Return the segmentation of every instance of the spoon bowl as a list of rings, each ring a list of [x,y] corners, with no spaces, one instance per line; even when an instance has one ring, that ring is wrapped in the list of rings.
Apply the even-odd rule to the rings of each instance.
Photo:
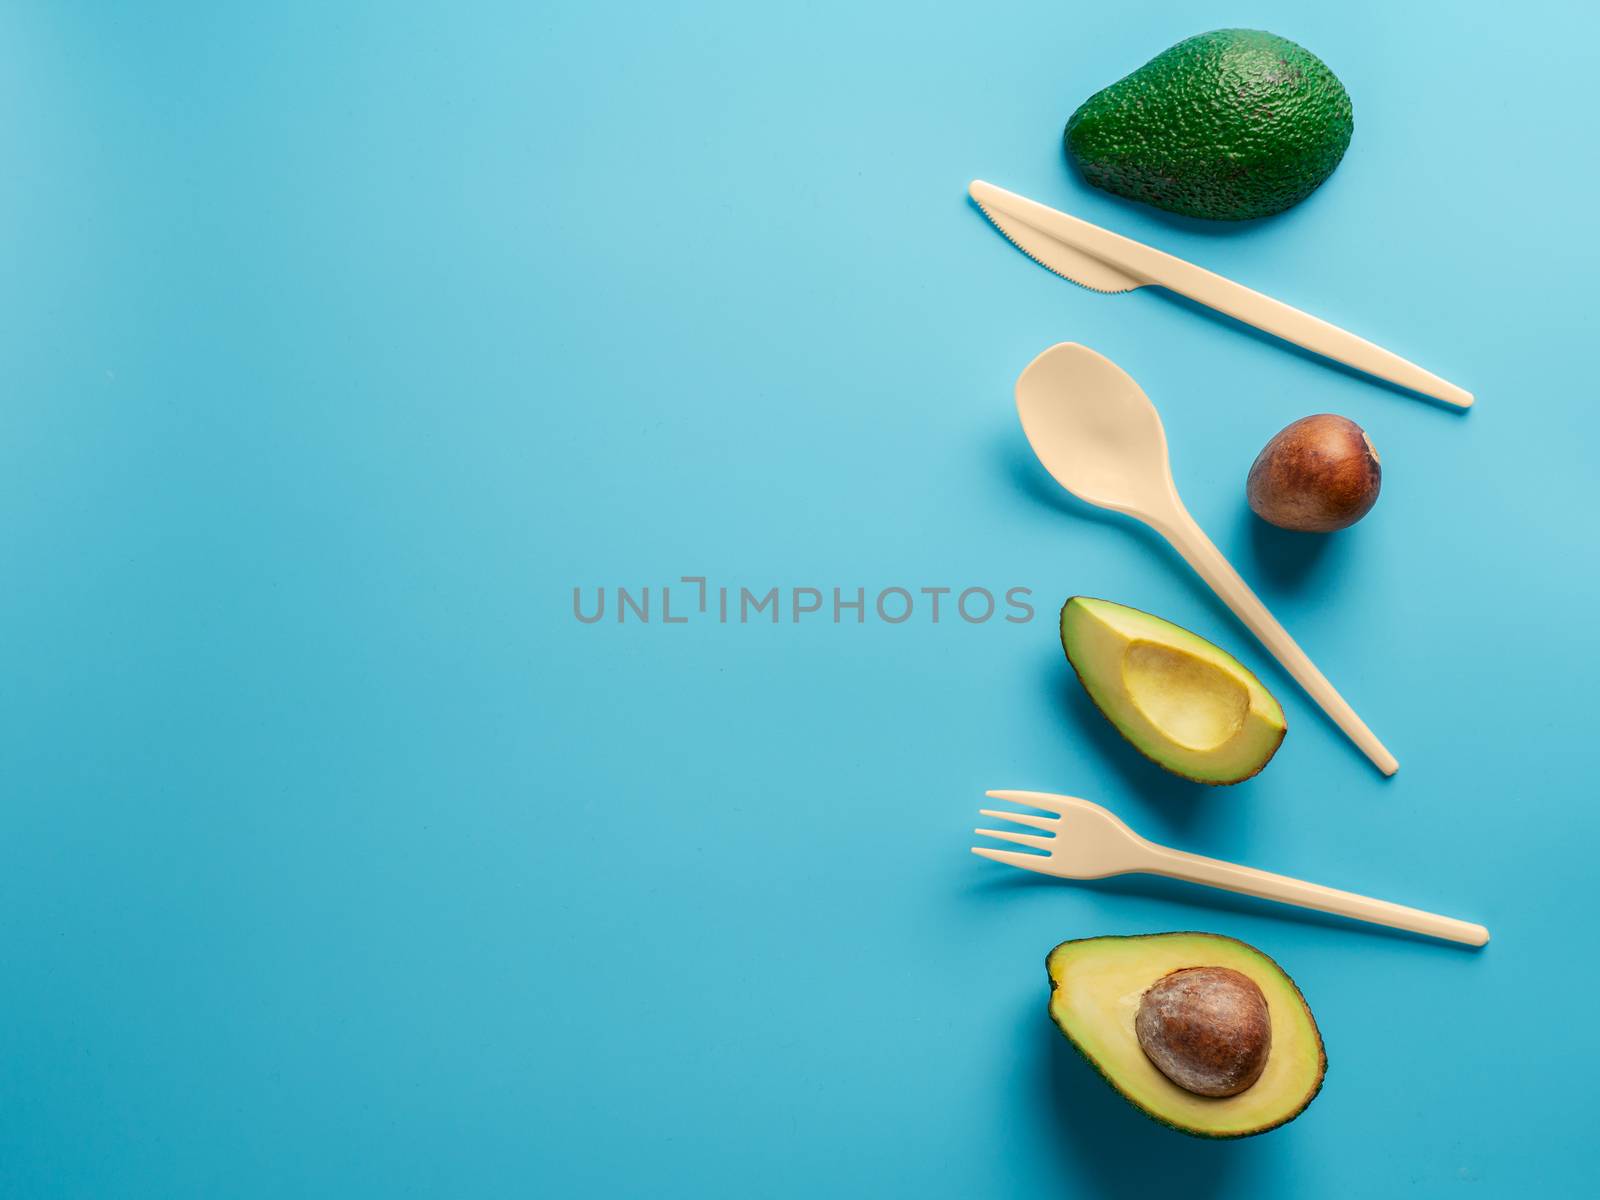
[[[1084,502],[1134,515],[1166,517],[1179,502],[1170,471],[1166,437],[1157,410],[1136,382],[1114,362],[1080,344],[1061,343],[1042,352],[1023,371],[1016,385],[1016,401],[1024,432],[1039,460],[1056,481]]]

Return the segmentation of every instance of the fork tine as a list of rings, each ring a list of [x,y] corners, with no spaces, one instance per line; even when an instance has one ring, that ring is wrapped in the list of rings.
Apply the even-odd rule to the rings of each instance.
[[[1042,829],[1054,829],[1058,823],[1057,818],[1040,816],[1032,813],[1021,813],[997,810],[980,809],[980,815],[1011,821],[1019,824]]]
[[[1017,804],[1057,813],[1064,813],[1064,807],[1061,803],[1062,798],[1051,794],[1016,790],[990,790],[985,793],[987,797],[1009,803]]]
[[[1011,831],[986,829],[979,829],[973,831],[979,836],[987,837],[1045,850],[1049,849],[1053,839]]]
[[[1037,855],[1020,852],[999,850],[986,847],[971,847],[972,853],[1005,864],[1033,871],[1045,872],[1044,864],[1050,860],[1045,856]]]

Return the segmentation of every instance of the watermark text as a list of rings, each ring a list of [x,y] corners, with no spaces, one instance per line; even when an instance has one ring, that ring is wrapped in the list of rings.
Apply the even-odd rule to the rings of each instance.
[[[656,586],[572,587],[572,614],[577,621],[588,626],[604,623],[680,625],[695,621],[727,625],[824,623],[865,625],[869,622],[887,624],[960,622],[978,626],[994,620],[1021,625],[1034,620],[1031,589],[1019,586],[1006,588],[933,586],[839,587],[713,585],[705,576],[682,576],[675,584]]]

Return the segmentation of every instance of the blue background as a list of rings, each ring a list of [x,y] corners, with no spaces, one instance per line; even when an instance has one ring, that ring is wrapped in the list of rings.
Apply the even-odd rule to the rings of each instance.
[[[39,1196],[824,1195],[1298,1196],[1592,1194],[1595,938],[1595,626],[1594,11],[1573,5],[1218,4],[801,5],[81,4],[37,1],[0,10],[0,962],[0,1194]],[[1311,999],[1332,1061],[1323,1097],[1292,1127],[1242,1143],[1201,1144],[1150,1124],[1104,1088],[1045,1020],[1044,953],[1066,937],[1190,928],[1241,936],[1279,959]],[[1228,24],[1271,28],[1324,56],[1353,94],[1357,133],[1339,171],[1302,206],[1265,222],[1212,228],[1092,192],[1064,164],[1059,129],[1077,103],[1183,36]],[[1129,369],[1163,412],[1180,488],[1198,519],[1404,764],[1383,781],[1160,543],[1055,491],[1020,438],[1010,388],[1028,358],[1059,339],[1086,342]],[[1291,734],[1262,777],[1224,791],[1191,786],[1144,763],[1088,709],[1058,649],[1052,613],[1074,591],[1150,608],[1236,651],[1285,701]],[[1155,839],[1488,923],[1495,942],[1478,954],[1149,880],[1072,885],[1014,873],[967,853],[984,788],[1064,790],[1104,802]],[[1374,384],[1149,291],[1102,298],[1044,273],[1004,243],[963,195],[976,175],[1156,244],[1362,333],[1479,393],[1466,416]],[[1033,588],[1032,623],[579,624],[571,589],[661,587],[689,574],[734,586]],[[1358,528],[1321,541],[1273,533],[1246,512],[1242,480],[1260,445],[1294,417],[1342,412],[1368,428],[1386,464],[1382,501]]]

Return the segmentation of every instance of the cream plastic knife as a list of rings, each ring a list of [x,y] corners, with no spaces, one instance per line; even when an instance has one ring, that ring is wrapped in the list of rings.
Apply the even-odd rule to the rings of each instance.
[[[969,193],[993,224],[1019,249],[1052,272],[1097,292],[1120,293],[1148,285],[1160,286],[1308,350],[1413,391],[1465,409],[1473,404],[1473,394],[1360,337],[1181,259],[977,179],[969,185]]]

